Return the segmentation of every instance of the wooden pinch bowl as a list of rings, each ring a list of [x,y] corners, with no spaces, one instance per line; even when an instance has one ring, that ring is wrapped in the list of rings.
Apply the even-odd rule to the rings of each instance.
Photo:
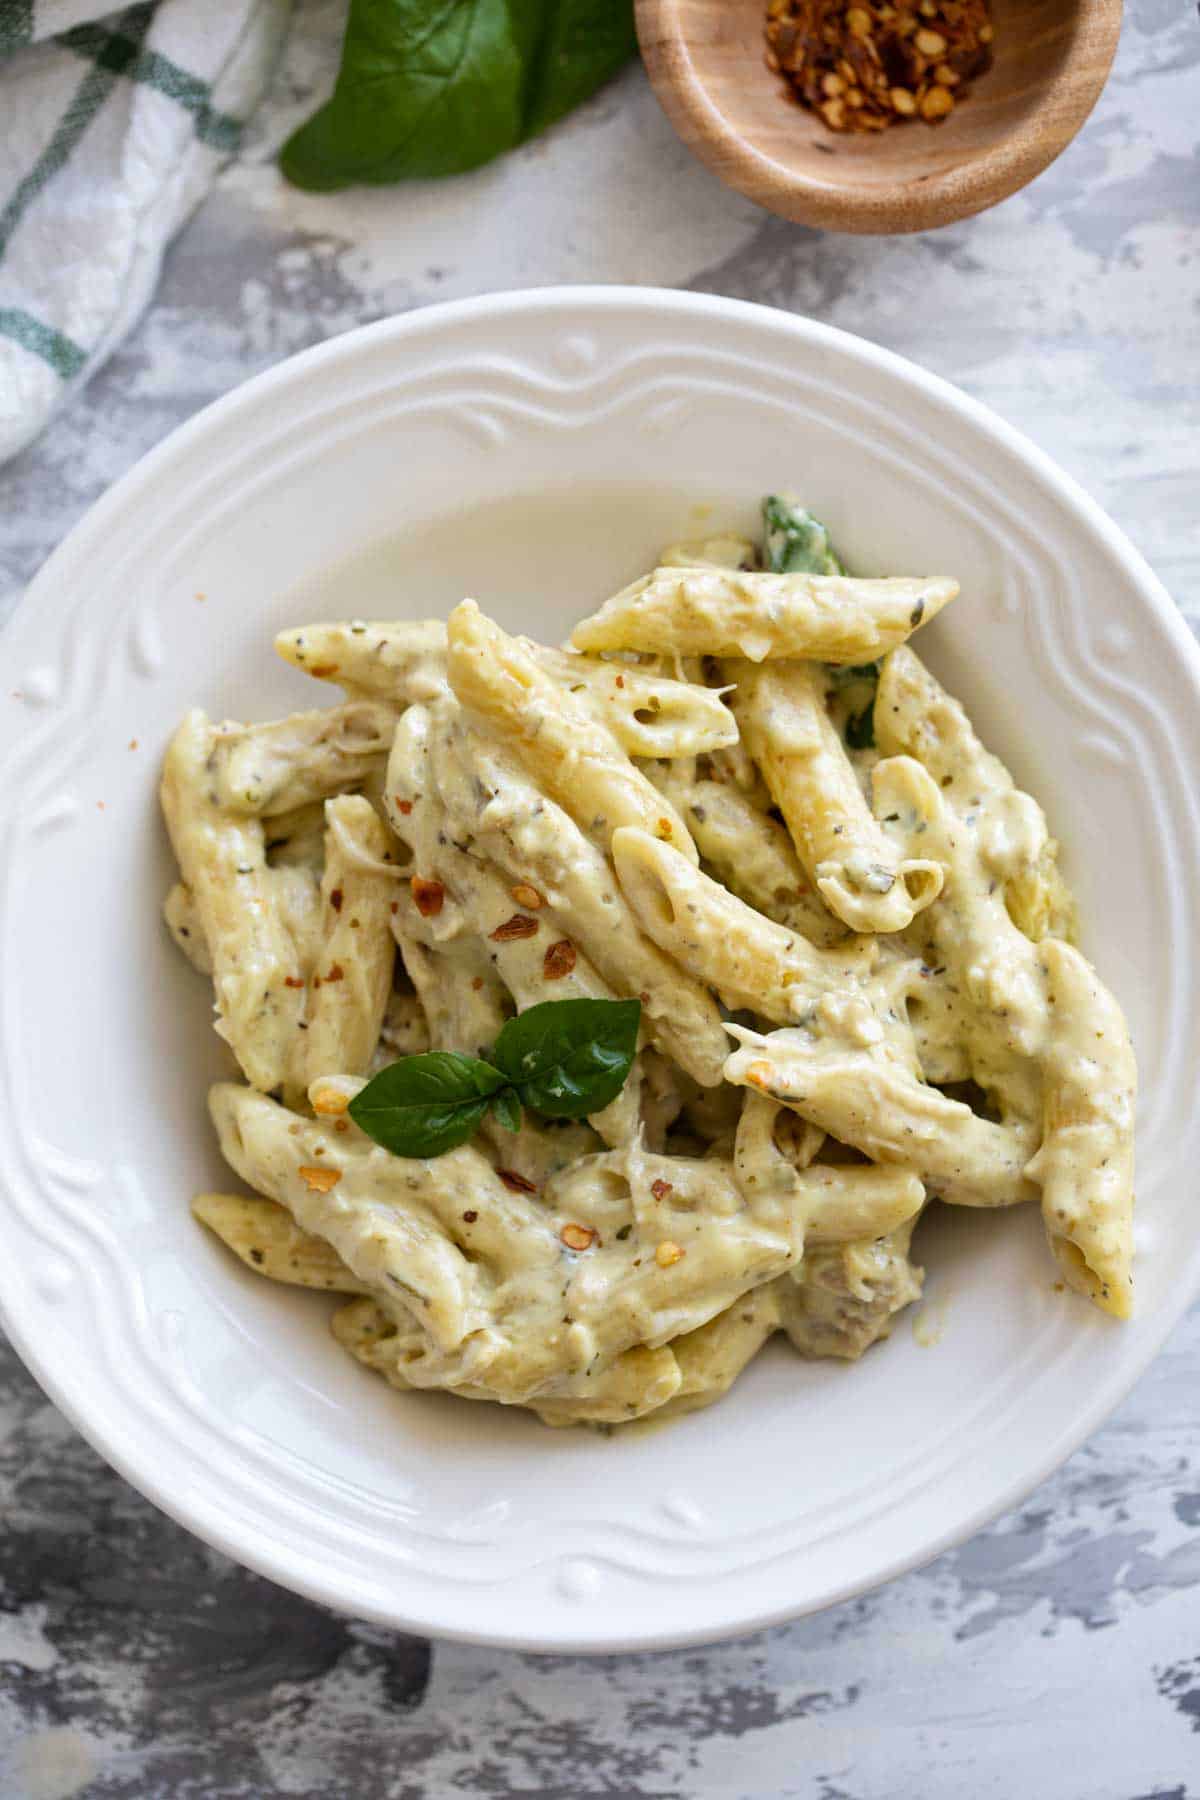
[[[722,181],[780,216],[824,229],[873,235],[922,231],[971,216],[1014,193],[1049,165],[1075,136],[1101,93],[1115,54],[1121,22],[1121,0],[993,0],[994,64],[949,117],[935,126],[912,120],[878,133],[834,133],[813,113],[795,103],[783,78],[765,66],[766,0],[636,0],[638,34],[646,67],[657,96],[682,139]]]

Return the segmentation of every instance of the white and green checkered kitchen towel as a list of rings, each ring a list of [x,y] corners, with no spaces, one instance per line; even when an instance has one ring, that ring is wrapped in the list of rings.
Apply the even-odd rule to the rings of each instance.
[[[99,15],[97,0],[0,0],[0,462],[33,439],[66,393],[102,362],[132,325],[152,294],[166,244],[204,194],[221,162],[236,149],[242,124],[264,88],[291,0],[158,0]]]

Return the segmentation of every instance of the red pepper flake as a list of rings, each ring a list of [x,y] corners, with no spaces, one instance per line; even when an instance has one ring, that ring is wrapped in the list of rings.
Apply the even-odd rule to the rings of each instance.
[[[326,1168],[311,1166],[300,1166],[297,1171],[300,1178],[311,1191],[322,1193],[327,1193],[335,1187],[341,1178],[342,1171],[335,1168]]]
[[[393,915],[397,914],[399,910],[399,902],[393,901],[390,906],[390,910]]]
[[[670,840],[672,837],[672,828],[670,820],[665,817],[660,816],[656,822],[657,835],[664,840]]]
[[[419,913],[424,917],[432,917],[441,913],[445,898],[445,886],[439,881],[413,876],[410,883],[412,895]]]
[[[623,675],[617,674],[615,684],[618,689],[624,689],[625,683]]]
[[[651,1191],[656,1201],[662,1201],[668,1195],[674,1191],[673,1184],[661,1178],[652,1182]]]
[[[471,1224],[475,1223],[478,1218],[478,1212],[475,1210],[468,1210],[463,1213],[463,1219],[466,1223]]]
[[[334,1131],[342,1135],[350,1130],[349,1121],[343,1118],[339,1118],[334,1123]]]
[[[473,990],[477,992],[482,989],[484,982],[482,976],[477,976],[472,979],[471,986]]]
[[[306,984],[302,978],[289,976],[285,978],[284,984],[287,988],[296,989],[302,989]]]
[[[560,1239],[568,1249],[578,1252],[586,1251],[599,1241],[597,1232],[591,1227],[573,1223],[565,1224],[560,1233]]]
[[[537,934],[539,928],[537,920],[518,913],[496,928],[490,935],[492,941],[503,942],[530,938]]]
[[[549,981],[564,978],[574,969],[577,959],[577,952],[570,940],[563,939],[553,944],[546,951],[543,964],[543,978]]]
[[[339,666],[335,663],[313,665],[308,672],[314,677],[322,679],[328,678],[336,674]]]
[[[522,882],[517,884],[510,889],[512,898],[520,906],[529,911],[536,911],[541,909],[545,903],[543,898],[539,891],[530,884]]]
[[[327,983],[335,983],[341,981],[344,977],[344,969],[340,963],[333,962],[325,978]]]
[[[330,895],[330,903],[335,912],[340,913],[343,904],[344,896],[342,888],[335,888]]]
[[[128,748],[131,751],[136,751],[139,747],[137,738],[134,738],[129,741]]]
[[[399,811],[402,815],[406,816],[410,815],[413,809],[413,802],[406,800],[397,798],[396,804]]]
[[[496,1171],[504,1186],[513,1192],[533,1194],[537,1192],[537,1186],[516,1171],[505,1169],[500,1169]]]

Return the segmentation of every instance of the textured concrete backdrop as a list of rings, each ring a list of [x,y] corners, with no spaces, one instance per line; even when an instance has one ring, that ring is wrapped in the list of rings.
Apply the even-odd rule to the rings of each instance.
[[[1200,1314],[1193,1314],[1114,1420],[1019,1512],[925,1570],[855,1604],[731,1646],[598,1663],[436,1646],[336,1619],[229,1564],[158,1515],[91,1453],[0,1348],[0,1795],[12,1800],[264,1800],[268,1797],[440,1800],[445,1794],[659,1800],[1200,1800]],[[282,187],[272,152],[331,80],[343,6],[313,0],[300,6],[282,68],[245,149],[170,254],[155,306],[127,345],[33,450],[0,474],[0,617],[82,510],[171,427],[251,373],[310,343],[381,315],[450,296],[557,281],[630,280],[743,296],[834,322],[908,355],[993,405],[1074,473],[1133,537],[1191,617],[1200,616],[1200,382],[1200,31],[1177,0],[1130,0],[1114,79],[1080,140],[1029,190],[982,218],[913,240],[842,240],[782,224],[721,189],[678,145],[635,69],[544,142],[454,184],[314,198]]]

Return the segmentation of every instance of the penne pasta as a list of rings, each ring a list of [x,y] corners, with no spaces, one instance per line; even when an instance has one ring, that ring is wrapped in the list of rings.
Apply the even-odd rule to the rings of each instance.
[[[941,865],[927,856],[899,855],[872,815],[840,739],[826,712],[822,673],[815,665],[798,662],[756,669],[734,663],[725,666],[737,685],[732,702],[745,744],[754,757],[789,830],[798,858],[830,910],[846,925],[858,931],[893,932],[904,929],[940,892],[944,876]]]
[[[608,1369],[565,1384],[563,1397],[532,1396],[526,1404],[547,1426],[562,1427],[580,1423],[603,1425],[629,1422],[663,1406],[680,1387],[679,1365],[669,1348],[652,1351],[638,1346],[618,1357]],[[396,1321],[373,1300],[359,1299],[340,1309],[331,1322],[335,1337],[358,1360],[383,1375],[394,1386],[408,1390],[415,1385],[409,1374],[413,1361],[419,1357],[419,1335],[412,1326]],[[460,1398],[494,1401],[498,1396],[482,1385],[461,1384],[451,1390]]]
[[[532,658],[570,694],[583,698],[630,758],[685,758],[731,746],[738,741],[738,728],[718,689],[672,679],[635,665],[544,648],[522,641]]]
[[[485,1305],[473,1264],[439,1228],[427,1198],[430,1186],[457,1182],[477,1190],[493,1184],[505,1193],[480,1153],[466,1146],[433,1164],[410,1163],[392,1157],[357,1134],[336,1134],[336,1121],[302,1121],[270,1099],[247,1088],[218,1083],[209,1094],[210,1111],[224,1158],[249,1187],[286,1207],[303,1230],[328,1242],[367,1290],[390,1294],[415,1313],[431,1342],[440,1350],[454,1350],[486,1323]]]
[[[765,1037],[733,1024],[728,1028],[741,1045],[726,1065],[726,1080],[752,1088],[796,1111],[834,1137],[877,1162],[902,1165],[918,1174],[932,1195],[952,1203],[971,1206],[1005,1206],[1031,1198],[1033,1191],[1023,1172],[1032,1146],[1024,1133],[979,1117],[964,1103],[946,1096],[882,1053],[877,1044],[855,1044],[849,1033],[832,1032],[826,1041],[812,1032],[786,1029]]]
[[[1025,1171],[1042,1189],[1042,1209],[1051,1249],[1067,1283],[1112,1315],[1125,1319],[1132,1311],[1132,1237],[1136,1068],[1128,1032],[1119,1008],[1076,949],[1053,940],[1040,947],[1050,1021],[1043,1061],[1045,1084],[1044,1138]]]
[[[396,889],[395,876],[386,866],[391,838],[372,805],[361,796],[345,795],[327,801],[326,852],[321,887],[323,926],[320,950],[308,988],[307,1031],[304,1043],[304,1086],[325,1074],[365,1074],[381,1031],[391,989],[395,947],[391,929],[391,907]]]
[[[989,878],[1003,881],[1007,910],[1020,931],[1036,942],[1048,936],[1074,939],[1074,907],[1058,867],[1058,846],[1050,836],[1042,809],[1032,797],[1018,790],[1003,762],[984,748],[960,704],[945,692],[911,649],[903,647],[887,659],[881,671],[875,711],[877,743],[883,755],[910,755],[923,765],[941,791],[948,806],[977,818],[980,856]]]
[[[825,906],[800,863],[786,828],[736,785],[700,776],[690,761],[647,764],[647,775],[677,806],[696,845],[706,872],[757,912],[825,949],[845,938],[846,928]]]
[[[365,699],[323,711],[296,714],[264,725],[223,724],[214,728],[209,762],[205,772],[214,803],[233,812],[265,817],[289,813],[359,784],[382,765],[390,745],[396,717],[394,709]]]
[[[481,614],[473,601],[464,601],[451,615],[448,624],[448,668],[451,684],[460,702],[479,717],[500,728],[534,778],[546,788],[585,831],[606,848],[613,831],[623,825],[636,825],[652,831],[695,861],[697,855],[682,820],[633,763],[587,702],[558,685],[540,666],[521,641],[509,638]]]
[[[821,992],[856,980],[873,966],[876,950],[871,940],[852,940],[838,950],[819,950],[801,936],[761,916],[669,847],[642,831],[623,829],[614,834],[612,849],[618,881],[643,930],[696,980],[714,988],[728,1007],[750,1009],[782,1025],[803,1017]]]
[[[441,621],[373,622],[354,620],[301,626],[278,634],[274,646],[278,655],[303,673],[338,685],[351,694],[388,702],[396,708],[437,698],[445,689],[445,626]]]
[[[756,663],[768,658],[803,658],[841,664],[862,664],[902,644],[916,628],[932,619],[958,592],[958,584],[949,578],[867,580],[841,576],[744,572],[692,567],[660,568],[607,601],[599,611],[573,628],[571,644],[582,652],[629,650],[743,658]]]
[[[655,1414],[656,1422],[713,1404],[724,1395],[780,1325],[779,1293],[781,1281],[766,1283],[740,1299],[704,1325],[675,1339],[670,1347],[674,1355],[679,1377],[675,1392],[661,1403]]]
[[[197,973],[212,976],[212,961],[192,893],[183,882],[176,882],[168,892],[163,908],[163,917],[174,942]]]
[[[618,997],[641,997],[646,1037],[705,1087],[718,1083],[727,1048],[717,1007],[706,990],[677,967],[640,930],[605,856],[564,811],[545,798],[521,767],[499,745],[462,720],[438,790],[456,832],[471,835],[511,882],[530,885],[548,902],[569,936]]]
[[[163,811],[183,881],[189,891],[212,966],[218,1033],[229,1043],[251,1085],[269,1092],[287,1080],[304,1009],[307,974],[304,955],[287,926],[280,883],[267,865],[262,821],[230,812],[215,799],[208,771],[216,734],[202,711],[188,714],[173,738],[166,755],[160,791]]]
[[[192,1214],[204,1224],[254,1272],[276,1282],[344,1294],[362,1294],[363,1285],[328,1242],[301,1229],[287,1208],[265,1198],[205,1192],[192,1201]]]
[[[925,1202],[924,1185],[911,1169],[889,1164],[817,1163],[823,1132],[809,1124],[790,1155],[780,1149],[776,1133],[789,1116],[779,1103],[754,1090],[747,1093],[738,1127],[734,1157],[735,1178],[746,1199],[760,1208],[777,1205],[795,1233],[797,1258],[809,1243],[867,1240],[886,1235],[919,1213]]]

